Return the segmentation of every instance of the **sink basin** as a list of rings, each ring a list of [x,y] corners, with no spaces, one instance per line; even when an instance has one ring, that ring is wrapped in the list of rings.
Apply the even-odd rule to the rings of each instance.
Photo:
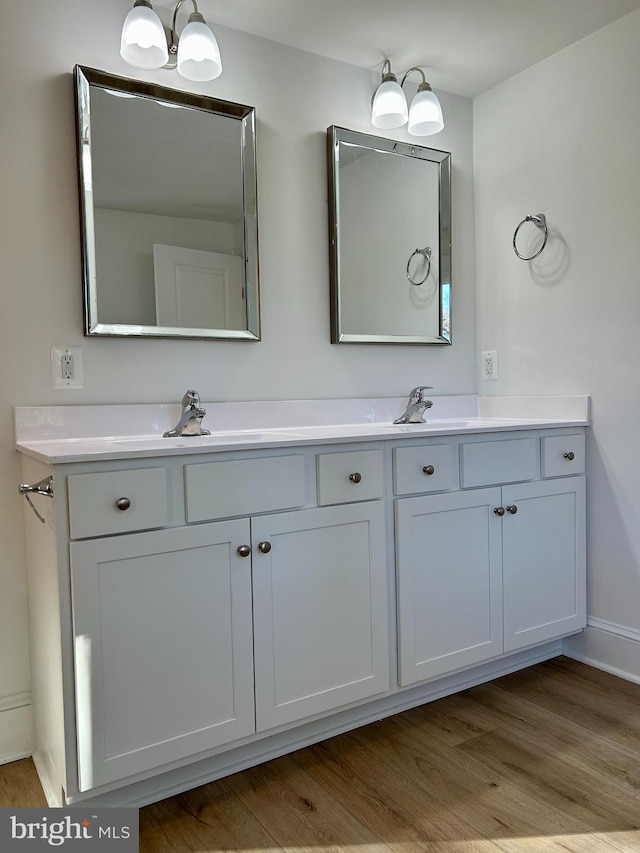
[[[164,437],[160,435],[113,439],[110,444],[125,447],[131,450],[143,450],[152,448],[161,448],[169,451],[176,448],[183,448],[204,447],[221,444],[232,444],[246,442],[263,442],[276,441],[286,438],[294,438],[298,436],[291,431],[281,430],[239,430],[214,432],[210,435],[192,436]]]
[[[462,429],[484,424],[482,419],[476,418],[472,419],[452,419],[448,420],[442,419],[430,419],[423,423],[391,424],[385,425],[391,428],[403,431],[418,431],[428,429],[453,429],[458,428]]]

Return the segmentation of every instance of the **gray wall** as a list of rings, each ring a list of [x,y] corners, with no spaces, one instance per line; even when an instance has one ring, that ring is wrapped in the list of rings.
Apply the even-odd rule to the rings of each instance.
[[[500,377],[495,383],[478,382],[481,393],[502,394],[588,393],[592,396],[593,429],[590,439],[589,470],[588,607],[593,627],[572,649],[640,679],[640,513],[638,430],[640,419],[640,273],[638,247],[640,243],[640,14],[639,10],[505,82],[474,101],[474,152],[477,259],[478,350],[498,349]],[[510,245],[515,226],[527,214],[546,213],[551,231],[548,248],[530,265],[516,258]]]
[[[188,387],[198,388],[204,400],[228,400],[401,395],[417,384],[433,384],[442,395],[475,391],[475,304],[472,151],[472,103],[466,99],[441,93],[447,126],[431,143],[453,153],[453,348],[330,346],[329,329],[325,132],[333,124],[370,133],[369,108],[378,75],[223,28],[216,28],[224,63],[223,76],[209,84],[191,84],[170,71],[138,72],[119,58],[120,30],[131,0],[68,0],[64,2],[3,0],[3,33],[10,33],[0,54],[2,130],[0,137],[0,177],[4,203],[0,337],[0,759],[29,750],[29,678],[26,599],[21,504],[16,493],[20,470],[13,446],[12,409],[13,405],[177,401]],[[137,340],[85,339],[82,332],[81,269],[71,71],[75,63],[252,105],[257,108],[259,222],[263,341],[255,344]],[[85,389],[52,390],[49,349],[53,345],[83,346]],[[405,131],[389,134],[407,141]]]

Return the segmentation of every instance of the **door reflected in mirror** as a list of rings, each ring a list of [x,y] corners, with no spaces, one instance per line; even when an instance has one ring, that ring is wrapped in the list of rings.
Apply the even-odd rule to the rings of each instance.
[[[77,66],[76,90],[84,271],[85,330],[87,334],[256,340],[260,339],[255,151],[255,112],[253,108],[131,80]]]
[[[327,130],[328,141],[331,296],[331,339],[333,343],[386,343],[451,344],[450,297],[451,280],[450,153],[360,133],[333,126]]]

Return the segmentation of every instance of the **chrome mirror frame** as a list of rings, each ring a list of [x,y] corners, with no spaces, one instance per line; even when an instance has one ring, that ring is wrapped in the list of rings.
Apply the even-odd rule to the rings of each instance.
[[[406,143],[350,130],[332,125],[327,131],[328,176],[329,186],[329,247],[330,269],[331,343],[424,344],[451,345],[451,153],[412,143]],[[437,165],[439,190],[438,207],[439,256],[437,260],[438,278],[438,327],[435,334],[353,334],[344,328],[343,313],[343,295],[346,284],[341,275],[340,264],[341,234],[340,211],[340,147],[344,144],[398,156],[423,160]],[[399,270],[399,278],[407,277],[413,286],[423,282],[412,281],[408,266]],[[426,257],[427,249],[417,249],[416,252]],[[431,264],[431,248],[427,254]],[[388,217],[393,218],[395,212],[391,211]]]
[[[254,108],[247,106],[118,76],[82,66],[76,66],[74,73],[76,108],[76,135],[82,241],[83,293],[85,335],[254,341],[260,340],[260,324],[256,156],[256,117]],[[119,92],[128,97],[152,99],[169,105],[182,106],[237,120],[241,124],[244,252],[244,285],[246,297],[246,323],[244,329],[208,329],[128,324],[124,323],[110,324],[101,322],[98,316],[98,287],[95,250],[95,233],[91,165],[91,87],[105,88]]]

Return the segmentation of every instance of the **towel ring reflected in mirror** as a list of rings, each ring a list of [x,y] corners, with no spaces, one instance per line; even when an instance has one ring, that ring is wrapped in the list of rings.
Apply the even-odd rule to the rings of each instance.
[[[407,262],[406,273],[407,278],[412,285],[419,286],[425,282],[429,275],[431,268],[431,254],[432,252],[431,247],[428,246],[423,249],[417,248],[415,250],[409,257]],[[424,277],[419,281],[412,278],[410,271],[411,260],[417,255],[422,255],[425,259],[427,263],[427,268]]]
[[[532,260],[540,255],[546,246],[548,239],[548,227],[546,223],[546,216],[541,213],[536,215],[527,215],[518,225],[515,230],[513,238],[513,249],[518,258],[527,261]],[[534,254],[528,257],[523,256],[518,250],[516,242],[519,230],[526,222],[532,222],[538,228],[544,231],[544,238],[541,246]]]

